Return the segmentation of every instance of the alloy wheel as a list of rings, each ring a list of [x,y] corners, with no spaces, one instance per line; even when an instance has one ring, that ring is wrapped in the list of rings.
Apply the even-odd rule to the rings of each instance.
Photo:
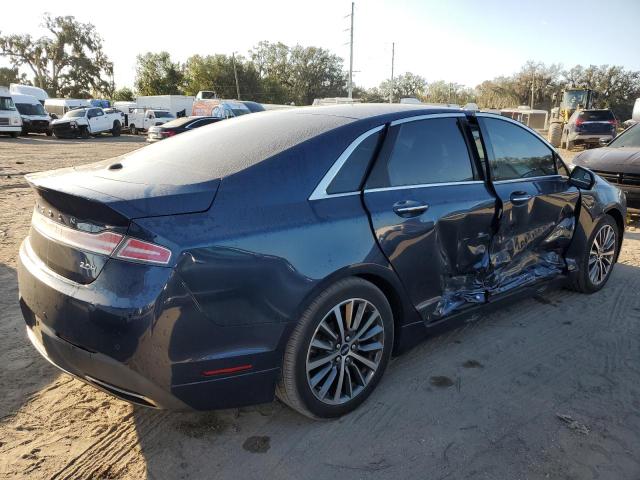
[[[325,315],[313,334],[306,358],[307,381],[315,397],[322,402],[333,405],[346,403],[360,394],[371,380],[379,368],[384,348],[385,333],[383,320],[377,308],[365,299],[351,298],[336,305]]]
[[[613,265],[616,245],[616,233],[611,225],[605,224],[600,229],[595,236],[589,252],[589,261],[588,265],[589,277],[594,286],[600,285],[607,277]]]

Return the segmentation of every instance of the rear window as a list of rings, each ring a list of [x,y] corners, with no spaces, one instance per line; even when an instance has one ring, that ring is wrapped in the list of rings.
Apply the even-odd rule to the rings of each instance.
[[[184,126],[194,121],[194,118],[184,117],[183,118],[175,119],[163,124],[164,129],[165,128],[179,128]]]
[[[614,114],[609,110],[593,110],[591,111],[583,111],[579,114],[579,118],[584,121],[605,121],[614,120]]]
[[[155,117],[158,118],[174,118],[174,116],[172,113],[165,111],[155,111]]]

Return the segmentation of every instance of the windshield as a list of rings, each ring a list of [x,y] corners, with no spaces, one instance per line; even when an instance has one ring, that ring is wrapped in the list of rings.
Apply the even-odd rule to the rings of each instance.
[[[64,118],[75,118],[84,117],[85,115],[86,110],[84,109],[74,109],[76,110],[71,110],[67,112],[64,116]]]
[[[174,115],[169,112],[165,111],[155,111],[155,117],[158,118],[175,118]]]
[[[15,111],[16,109],[14,105],[13,101],[11,97],[0,97],[0,110],[4,110]]]
[[[46,111],[45,111],[43,106],[39,103],[35,104],[21,103],[16,103],[15,105],[20,114],[25,115],[47,115]]]
[[[630,147],[640,148],[640,124],[636,124],[625,131],[612,141],[608,146],[613,148]]]
[[[572,109],[576,108],[580,105],[585,106],[587,99],[587,93],[584,91],[565,91],[563,98],[563,104]]]

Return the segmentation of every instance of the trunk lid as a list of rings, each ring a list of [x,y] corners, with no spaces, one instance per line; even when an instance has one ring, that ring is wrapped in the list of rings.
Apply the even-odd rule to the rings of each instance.
[[[120,158],[86,166],[27,175],[26,179],[36,192],[36,201],[29,238],[29,248],[45,265],[59,275],[78,283],[87,284],[95,280],[108,260],[113,243],[124,237],[131,221],[136,218],[181,214],[205,211],[210,207],[220,183],[219,179],[201,180],[196,172],[169,172],[168,165],[157,164],[152,168],[147,164],[136,164]],[[97,248],[89,250],[83,247],[87,242]]]

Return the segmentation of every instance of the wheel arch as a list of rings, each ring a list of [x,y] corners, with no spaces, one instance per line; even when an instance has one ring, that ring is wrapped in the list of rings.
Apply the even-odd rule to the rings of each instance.
[[[294,314],[289,330],[283,337],[279,348],[284,348],[298,320],[317,296],[336,282],[351,277],[360,278],[369,282],[381,290],[389,302],[392,311],[394,324],[394,354],[409,348],[404,346],[402,331],[403,327],[412,324],[422,324],[422,320],[407,296],[401,283],[396,274],[390,267],[377,264],[360,264],[341,268],[318,282],[304,298],[300,303]]]
[[[618,227],[619,236],[618,245],[618,251],[617,255],[619,256],[621,249],[625,228],[625,219],[622,213],[619,209],[614,206],[612,206],[604,210],[604,214],[611,216],[615,221]],[[616,261],[618,259],[616,256]]]

